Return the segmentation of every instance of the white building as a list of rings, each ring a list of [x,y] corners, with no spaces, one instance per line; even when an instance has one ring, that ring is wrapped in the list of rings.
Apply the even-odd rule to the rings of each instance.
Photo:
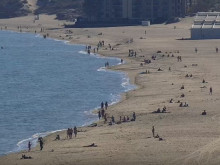
[[[200,12],[195,16],[194,23],[191,29],[191,39],[220,39],[220,12]]]

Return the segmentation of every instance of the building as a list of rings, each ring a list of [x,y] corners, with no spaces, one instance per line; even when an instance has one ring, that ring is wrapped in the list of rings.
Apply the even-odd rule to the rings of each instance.
[[[194,19],[194,22],[191,29],[191,39],[220,39],[220,12],[198,12]]]
[[[149,20],[154,23],[160,22],[164,22],[170,19],[172,19],[176,17],[183,17],[185,16],[186,6],[186,0],[84,0],[84,7],[87,19],[91,22],[112,22],[110,23],[122,22],[139,23],[144,20]]]
[[[186,14],[193,14],[195,10],[199,9],[197,8],[198,4],[198,0],[186,0]]]

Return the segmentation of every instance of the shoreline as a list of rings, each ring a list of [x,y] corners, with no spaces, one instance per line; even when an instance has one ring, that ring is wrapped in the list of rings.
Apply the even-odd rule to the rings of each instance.
[[[43,132],[36,133],[32,135],[28,138],[27,139],[23,139],[16,144],[17,146],[17,148],[16,148],[11,151],[9,151],[0,155],[0,157],[2,156],[6,156],[10,154],[17,153],[21,153],[27,151],[27,149],[19,149],[21,144],[22,145],[25,141],[25,145],[28,141],[31,141],[32,145],[32,148],[36,148],[38,144],[37,139],[40,137],[47,138],[47,136],[56,134],[59,132],[66,132],[66,129],[62,128],[64,129],[58,130],[54,130]],[[100,70],[100,71],[105,72],[112,72],[116,74],[120,73],[122,75],[121,80],[122,78],[122,83],[119,85],[123,86],[123,79],[126,79],[126,82],[128,82],[128,86],[123,92],[118,94],[120,98],[116,99],[118,100],[114,100],[108,105],[110,106],[114,105],[120,102],[122,98],[122,94],[123,95],[127,92],[132,90],[136,88],[135,85],[131,84],[129,80],[129,78],[126,72],[118,71],[111,69],[105,67],[97,68],[97,72],[102,68],[103,70],[104,71]],[[100,58],[109,59],[113,59],[119,61],[120,61],[120,58],[112,56],[110,57],[95,53],[88,54],[87,52],[82,49],[77,53],[84,52],[80,54],[82,54],[91,56],[98,59]],[[74,44],[67,40],[62,40],[55,38],[49,38],[49,37],[45,39],[47,39],[55,41],[65,43],[63,44],[68,44],[72,46],[80,46],[84,47],[87,45],[79,44]],[[83,111],[82,114],[84,113],[85,117],[89,115],[85,113],[93,114],[91,115],[96,116],[97,111],[101,108],[95,107],[97,108],[93,108]],[[101,121],[94,119],[89,120],[91,121],[86,121],[85,123],[79,126],[78,127],[78,128],[83,129],[83,127],[87,127],[94,123],[98,123]],[[23,32],[8,30],[0,30],[3,31],[12,33],[25,34],[33,34],[33,37],[38,37],[39,35],[42,39],[44,37],[40,34],[35,34],[27,32]],[[109,66],[112,67],[122,65],[122,63],[118,63],[114,65]]]
[[[104,56],[110,56],[114,55],[128,62],[124,65],[116,66],[112,69],[128,73],[131,84],[135,84],[137,88],[124,94],[120,102],[114,105],[110,106],[108,112],[119,120],[119,116],[126,116],[135,111],[137,115],[137,121],[124,123],[111,126],[105,125],[101,120],[98,126],[93,128],[85,127],[79,132],[78,137],[71,140],[53,141],[56,135],[52,134],[45,139],[45,148],[41,153],[37,147],[30,152],[23,152],[33,157],[33,160],[20,160],[21,154],[11,154],[0,158],[0,161],[4,164],[31,164],[35,165],[40,164],[77,164],[81,165],[94,164],[114,164],[118,165],[122,164],[133,165],[134,163],[142,165],[149,164],[159,165],[162,164],[190,164],[194,165],[219,164],[220,158],[216,156],[220,150],[219,111],[218,113],[220,91],[219,84],[220,86],[219,61],[220,63],[219,55],[215,52],[215,48],[220,44],[220,40],[177,40],[180,38],[188,38],[192,19],[187,18],[178,23],[165,25],[160,24],[147,27],[138,26],[136,27],[128,27],[65,29],[59,27],[62,21],[53,20],[54,16],[42,16],[38,26],[28,31],[33,31],[47,25],[46,29],[58,28],[60,29],[54,30],[44,31],[49,33],[49,37],[63,39],[69,39],[72,43],[76,43],[95,46],[99,40],[104,40],[108,44],[115,46],[115,50],[102,49],[99,53]],[[2,21],[6,24],[10,23],[14,30],[23,20],[23,24],[33,26],[31,22],[32,17],[24,17]],[[159,50],[163,53],[157,55],[158,58],[150,64],[139,65],[146,59],[150,59]],[[156,132],[164,139],[161,141],[152,137],[151,126],[155,126]],[[162,114],[152,113],[153,111],[166,106],[169,113]],[[128,57],[128,49],[134,49],[138,54],[137,58],[132,57]],[[189,103],[189,107],[179,107],[178,101]],[[82,148],[94,142],[99,147],[91,148]],[[177,62],[176,56],[183,56],[183,62]],[[214,89],[213,95],[208,95],[210,86]],[[207,110],[207,116],[201,116],[201,112]],[[139,74],[149,69],[150,74]],[[192,74],[192,78],[186,78],[185,74]],[[201,79],[204,79],[209,83],[203,84]],[[184,90],[179,89],[182,85],[186,86]],[[194,52],[195,47],[198,48],[198,54]],[[159,67],[163,70],[161,72],[157,71]],[[61,133],[61,137],[65,137],[65,133]],[[148,35],[143,35],[146,29]],[[129,42],[131,38],[135,41],[131,43]],[[169,104],[171,98],[175,101]],[[185,98],[181,96],[184,92]],[[170,57],[174,53],[174,58]]]

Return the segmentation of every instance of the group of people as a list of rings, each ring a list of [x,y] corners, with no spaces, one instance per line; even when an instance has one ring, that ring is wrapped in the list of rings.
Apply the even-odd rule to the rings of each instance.
[[[107,121],[107,115],[106,117],[105,109],[103,107],[102,109],[98,111],[98,116],[99,120],[102,118],[106,119],[104,120]]]
[[[158,138],[160,142],[161,141],[164,140],[164,139],[157,134],[156,136],[155,133],[155,128],[156,127],[152,126],[152,133],[154,138]]]
[[[108,60],[105,64],[105,67],[109,67],[109,63]]]
[[[120,118],[118,122],[115,121],[115,118],[112,114],[111,121],[109,123],[109,125],[116,124],[114,123],[118,124],[122,124],[120,123],[125,122],[136,121],[136,116],[135,112],[133,112],[132,117],[131,119],[129,116],[123,116],[125,117],[120,116]]]
[[[67,138],[72,139],[72,135],[74,132],[75,138],[77,136],[77,132],[78,132],[76,125],[72,130],[72,128],[68,128],[67,131]],[[44,144],[43,138],[41,136],[40,138],[39,136],[38,141],[40,145],[40,150],[43,150]],[[31,147],[32,145],[30,141],[28,143],[28,151],[31,151]],[[55,139],[56,140],[60,140],[60,136],[58,134]]]
[[[165,105],[162,109],[162,111],[159,107],[156,111],[151,112],[154,113],[166,113],[167,111],[167,109]]]
[[[186,103],[180,102],[179,107],[188,107],[189,105],[185,102]]]
[[[178,62],[182,62],[182,57],[181,56],[177,56],[177,60]]]
[[[98,112],[98,116],[99,120],[102,118],[104,118],[104,121],[107,122],[107,114],[105,113],[105,109],[106,111],[108,107],[108,103],[107,100],[104,104],[104,102],[101,102],[101,108]]]
[[[77,136],[77,132],[78,132],[76,125],[72,130],[72,128],[68,128],[67,131],[67,138],[72,139],[72,136],[74,132],[75,138]]]
[[[137,52],[132,49],[129,49],[128,56],[129,57],[134,57],[132,56],[136,57],[137,56]]]
[[[101,109],[103,109],[107,110],[108,106],[108,102],[106,100],[105,104],[104,102],[101,102]]]
[[[192,74],[186,74],[185,78],[186,76],[186,78],[191,77],[192,77]]]
[[[93,48],[89,45],[90,46],[86,46],[86,50],[89,55],[91,52],[91,48]]]

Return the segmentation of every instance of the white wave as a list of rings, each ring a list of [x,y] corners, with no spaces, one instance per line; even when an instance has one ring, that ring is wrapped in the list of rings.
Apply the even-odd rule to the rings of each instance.
[[[107,67],[100,67],[100,68],[96,70],[99,72],[103,71],[102,72],[104,71],[105,73],[107,71],[106,68]]]
[[[111,100],[109,104],[109,105],[113,105],[119,102],[121,98],[121,96],[119,95],[113,95],[111,92],[110,96],[111,94],[111,99],[109,100]]]
[[[38,38],[43,38],[40,34],[36,34],[35,37]]]
[[[130,80],[127,74],[124,73],[123,76],[121,85],[125,90],[125,92],[127,92],[131,90],[136,89],[136,86],[130,83]]]
[[[84,54],[89,54],[85,51],[80,51],[77,53]]]
[[[120,62],[116,64],[119,65],[121,64],[120,60],[121,62],[121,59],[116,57],[109,57],[101,56],[101,55],[96,53],[92,53],[88,54],[88,52],[86,51],[80,50],[82,51],[80,51],[77,53],[89,55],[94,57],[104,59],[111,59],[119,61]],[[113,66],[114,66],[114,65],[113,64]]]
[[[28,149],[28,142],[30,141],[32,145],[32,147],[36,147],[38,140],[39,137],[44,137],[50,134],[61,131],[66,130],[64,129],[60,130],[52,131],[48,131],[43,133],[37,133],[33,135],[29,138],[22,140],[17,143],[17,148],[14,149],[14,150],[7,152],[9,153],[16,152]]]

